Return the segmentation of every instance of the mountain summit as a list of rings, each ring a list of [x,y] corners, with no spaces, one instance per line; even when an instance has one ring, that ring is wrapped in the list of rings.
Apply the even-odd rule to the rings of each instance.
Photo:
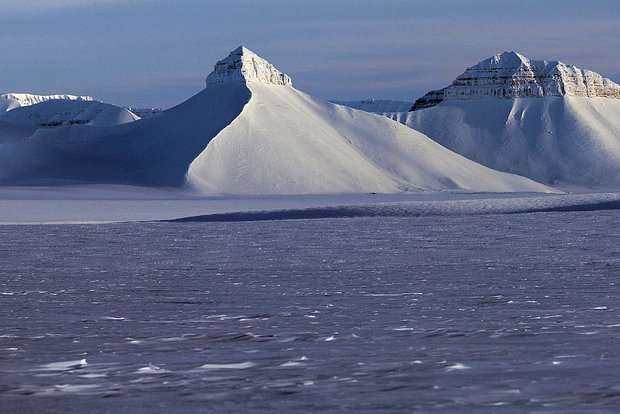
[[[481,98],[482,97],[513,98],[555,96],[604,97],[620,99],[620,85],[590,70],[582,69],[557,61],[531,60],[516,52],[512,51],[497,54],[469,68],[455,79],[449,87],[430,92],[416,101],[411,109],[413,111],[434,106],[445,100]]]
[[[219,61],[215,64],[214,71],[209,74],[206,79],[206,86],[214,85],[229,82],[239,82],[246,83],[254,81],[265,83],[280,85],[292,86],[291,78],[287,75],[277,70],[273,65],[250,50],[243,46],[239,46],[236,50],[232,51],[225,59]]]

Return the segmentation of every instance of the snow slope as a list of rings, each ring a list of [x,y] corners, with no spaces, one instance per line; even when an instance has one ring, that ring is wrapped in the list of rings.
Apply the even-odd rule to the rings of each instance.
[[[86,124],[63,122],[56,128],[29,126],[36,129],[30,135],[27,128],[15,136],[0,132],[3,141],[0,147],[0,184],[36,184],[64,181],[110,183],[155,186],[184,186],[188,182],[191,187],[205,194],[294,194],[429,191],[457,190],[505,192],[514,191],[550,191],[549,188],[522,177],[498,172],[477,164],[444,148],[423,135],[386,118],[322,101],[294,89],[289,77],[246,48],[240,47],[215,65],[215,70],[207,77],[206,88],[188,101],[148,119],[116,125]],[[0,125],[22,126],[17,108],[9,113],[15,118]],[[35,106],[52,106],[58,103],[47,102]]]
[[[540,182],[556,186],[617,189],[620,185],[620,100],[612,97],[617,87],[606,83],[607,89],[596,89],[597,81],[582,89],[592,96],[571,92],[579,89],[580,82],[567,83],[571,78],[561,77],[551,81],[543,76],[524,78],[520,75],[510,81],[511,88],[506,93],[496,94],[488,92],[498,87],[498,82],[508,82],[507,78],[501,78],[498,74],[522,73],[521,59],[515,59],[516,68],[501,68],[495,79],[488,73],[482,74],[480,79],[468,78],[469,85],[487,85],[468,94],[459,94],[465,90],[462,86],[450,87],[455,90],[445,92],[440,102],[411,112],[390,114],[392,118],[431,137],[442,145],[471,159],[492,168],[525,176]],[[530,93],[536,85],[538,91],[551,91],[553,85],[560,85],[564,94],[546,93],[537,96]],[[587,74],[587,79],[604,79],[600,76],[574,68],[573,72]],[[479,69],[490,65],[485,61],[474,67]],[[471,68],[465,73],[473,76],[476,72]],[[518,93],[528,89],[526,96]]]
[[[388,193],[417,190],[522,191],[548,191],[545,187],[521,177],[499,173],[470,161],[444,148],[423,135],[383,117],[329,103],[312,97],[289,86],[268,84],[260,82],[247,82],[252,97],[240,115],[209,144],[206,149],[189,167],[188,182],[205,194],[283,194],[369,192]]]
[[[210,140],[229,124],[242,110],[250,95],[245,85],[228,83],[212,87],[199,93],[185,102],[152,118],[112,126],[90,125],[64,125],[54,128],[41,128],[31,127],[32,132],[13,135],[3,133],[8,127],[17,128],[17,123],[0,123],[0,138],[5,137],[0,149],[0,183],[6,185],[29,184],[55,184],[67,182],[86,182],[128,184],[150,186],[183,186],[189,165],[205,148]]]

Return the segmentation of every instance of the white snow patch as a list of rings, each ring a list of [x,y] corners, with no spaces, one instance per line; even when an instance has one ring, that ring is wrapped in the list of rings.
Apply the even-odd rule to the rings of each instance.
[[[460,371],[467,370],[472,368],[462,363],[457,363],[455,364],[454,364],[445,368],[445,372]]]
[[[40,366],[39,370],[56,371],[63,371],[82,368],[88,365],[86,359],[77,360],[54,362],[46,364]]]
[[[237,363],[221,364],[205,364],[198,367],[199,369],[220,370],[239,370],[251,368],[256,366],[256,363],[248,361],[248,362]]]

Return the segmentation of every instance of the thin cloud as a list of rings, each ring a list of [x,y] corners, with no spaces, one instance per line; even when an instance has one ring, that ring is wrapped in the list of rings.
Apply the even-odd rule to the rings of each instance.
[[[3,14],[33,14],[46,12],[54,10],[70,9],[71,8],[115,4],[126,4],[130,2],[142,2],[146,0],[59,0],[15,0],[3,5],[2,10]]]

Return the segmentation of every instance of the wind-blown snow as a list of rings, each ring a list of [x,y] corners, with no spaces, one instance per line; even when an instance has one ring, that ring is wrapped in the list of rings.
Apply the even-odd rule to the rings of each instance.
[[[3,94],[0,94],[0,112],[6,112],[14,109],[20,107],[28,106],[51,100],[63,100],[86,101],[93,101],[93,98],[89,96],[61,95],[40,95],[21,93],[7,93]]]
[[[442,147],[423,135],[383,117],[329,103],[312,97],[291,87],[255,82],[246,84],[253,95],[240,115],[211,142],[206,149],[189,167],[188,182],[204,194],[292,194],[369,192],[388,193],[425,190],[514,191],[550,191],[550,189],[518,176],[502,174],[474,163]]]
[[[246,48],[241,46],[230,53],[228,57],[216,63],[214,70],[206,79],[206,86],[229,82],[241,82],[243,83],[255,81],[274,84],[291,86],[292,82],[289,76],[277,70],[273,65]]]
[[[511,98],[528,97],[564,96],[603,97],[620,99],[620,86],[599,74],[589,70],[584,70],[556,61],[531,60],[516,52],[502,52],[469,68],[447,87],[436,91],[432,91],[416,101],[411,110],[417,110],[433,106],[444,100],[467,99],[489,97]]]
[[[439,216],[532,213],[539,212],[554,212],[620,210],[620,193],[602,193],[601,194],[559,195],[544,197],[528,196],[517,198],[484,198],[464,200],[463,199],[401,202],[315,207],[310,208],[278,209],[258,211],[241,211],[209,214],[185,217],[166,221],[189,222],[219,222],[242,221],[287,220],[337,218],[385,217],[406,217]]]

